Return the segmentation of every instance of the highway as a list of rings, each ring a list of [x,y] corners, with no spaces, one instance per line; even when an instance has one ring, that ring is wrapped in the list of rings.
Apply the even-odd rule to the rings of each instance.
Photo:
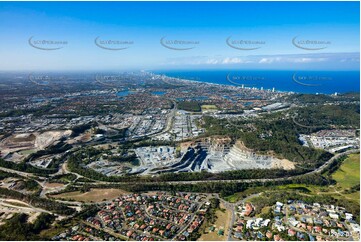
[[[172,185],[183,184],[187,184],[210,183],[220,183],[218,182],[227,183],[246,183],[263,182],[280,181],[284,181],[291,180],[295,178],[317,173],[321,173],[326,170],[327,167],[336,159],[344,155],[348,155],[354,153],[359,152],[359,149],[353,149],[336,155],[326,162],[323,165],[312,171],[298,175],[293,176],[276,178],[254,179],[250,179],[218,180],[206,180],[184,181],[173,181],[151,182],[142,182],[142,184],[152,184],[156,183],[161,184],[168,184]],[[88,182],[85,184],[123,184],[125,185],[131,183],[135,183],[134,181],[126,182],[109,182],[99,181],[94,183]],[[81,184],[81,181],[77,183]]]
[[[336,159],[344,155],[348,155],[354,153],[359,152],[359,149],[353,149],[336,155],[326,162],[321,166],[314,170],[300,175],[285,177],[278,178],[252,179],[246,179],[224,180],[207,180],[185,181],[174,181],[152,182],[142,182],[142,184],[153,184],[153,183],[174,185],[181,184],[187,184],[210,183],[220,183],[218,182],[227,183],[235,183],[233,182],[242,183],[264,182],[277,181],[284,181],[291,180],[295,178],[310,174],[321,173]],[[22,172],[0,167],[0,170],[7,171],[5,172],[14,173],[26,177],[35,179],[34,174],[30,173]],[[134,181],[126,182],[113,182],[98,181],[94,182],[87,182],[86,184],[92,185],[103,184],[123,184],[125,185],[131,183],[135,183]],[[81,177],[79,174],[72,172],[67,169],[66,163],[64,163],[61,169],[66,173],[71,173]],[[82,184],[82,182],[78,182],[78,184]]]
[[[321,173],[327,169],[327,168],[333,161],[341,156],[346,155],[353,153],[359,152],[359,148],[354,150],[350,150],[336,155],[322,165],[318,168],[310,172],[299,175],[294,176],[277,178],[267,179],[268,178],[262,179],[247,179],[225,180],[207,180],[185,181],[171,181],[157,182],[159,184],[170,184],[172,185],[185,184],[214,183],[249,183],[260,182],[283,181],[292,180],[292,179],[306,175],[318,173]],[[39,178],[43,180],[43,181],[47,179],[43,177],[37,177],[31,173],[16,171],[11,169],[0,167],[0,170],[36,180],[41,186],[42,186],[43,190],[40,197],[45,197],[50,192],[64,190],[66,186],[60,188],[50,189],[49,188],[45,189],[44,183],[37,180]],[[121,184],[127,185],[130,183],[134,183],[134,181],[126,182],[113,182],[98,181],[94,182],[88,182],[85,184],[92,185],[105,185],[116,184],[123,185]],[[71,173],[77,175],[77,178],[82,177],[82,176],[76,173],[69,171],[67,167],[67,163],[65,161],[61,167],[62,173],[66,173],[64,174]],[[150,185],[156,183],[154,182],[142,182],[142,184],[148,184]],[[81,204],[73,204],[72,205],[78,206]],[[81,182],[76,182],[79,184],[84,184]],[[59,202],[63,201],[57,200]]]
[[[323,165],[316,169],[307,173],[306,173],[299,175],[281,178],[261,179],[246,179],[226,180],[208,180],[188,181],[171,181],[163,182],[161,183],[172,184],[194,184],[206,182],[209,183],[215,183],[219,182],[228,183],[237,182],[242,183],[264,182],[275,181],[282,181],[291,180],[295,178],[307,175],[318,173],[322,173],[332,161],[344,155],[346,155],[354,153],[359,152],[358,148],[357,150],[351,150],[338,154],[334,156],[329,160],[323,164]],[[149,182],[144,182],[147,183]]]

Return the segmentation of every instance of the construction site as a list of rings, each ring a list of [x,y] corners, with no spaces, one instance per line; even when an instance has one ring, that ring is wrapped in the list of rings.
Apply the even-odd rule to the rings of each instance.
[[[62,137],[70,137],[71,133],[71,130],[61,130],[57,131],[36,132],[30,133],[16,133],[0,141],[0,157],[8,161],[16,162],[20,162],[26,157],[30,154],[40,150],[43,150],[59,141]],[[48,163],[46,160],[44,163]]]

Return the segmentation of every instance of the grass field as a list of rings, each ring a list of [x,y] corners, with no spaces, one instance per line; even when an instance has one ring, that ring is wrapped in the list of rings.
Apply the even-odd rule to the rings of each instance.
[[[79,191],[70,192],[53,195],[52,197],[56,198],[67,199],[84,202],[92,202],[90,201],[96,202],[100,202],[104,200],[111,200],[124,194],[127,194],[127,192],[123,190],[119,189],[115,189],[111,188],[112,189],[92,189],[88,192],[83,193]]]
[[[28,150],[23,150],[18,152],[22,155],[28,155],[36,152],[36,150],[34,149],[30,149]]]
[[[217,105],[202,105],[201,107],[202,111],[211,110],[217,110],[219,109],[215,106]]]
[[[345,159],[340,167],[332,176],[337,182],[337,185],[344,189],[349,188],[358,184],[360,184],[360,154],[352,154],[346,159]]]
[[[243,198],[242,193],[233,193],[235,194],[225,197],[225,200],[232,203],[235,203]]]

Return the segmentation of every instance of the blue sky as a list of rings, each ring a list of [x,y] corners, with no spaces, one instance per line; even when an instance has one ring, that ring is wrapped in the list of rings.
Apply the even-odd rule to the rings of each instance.
[[[0,38],[2,43],[0,47],[0,70],[100,70],[167,69],[301,69],[336,70],[359,70],[359,2],[171,2],[49,2],[0,2]],[[44,44],[43,40],[50,41],[63,41],[67,44]],[[186,44],[174,44],[174,41],[186,41]],[[112,40],[113,44],[106,44],[104,40]],[[51,50],[42,50],[57,47],[61,49]],[[97,37],[98,46],[94,43]],[[108,50],[118,48],[122,50]]]

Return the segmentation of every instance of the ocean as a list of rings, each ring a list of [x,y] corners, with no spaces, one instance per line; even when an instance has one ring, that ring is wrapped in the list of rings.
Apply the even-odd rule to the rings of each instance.
[[[154,71],[154,73],[166,75],[170,77],[174,77],[196,81],[228,85],[232,85],[261,88],[266,89],[271,89],[275,88],[276,91],[282,91],[313,94],[319,93],[328,94],[354,92],[360,92],[360,71],[286,71],[254,70],[250,71],[228,70],[206,70],[202,71],[198,70],[178,70],[176,71]]]

